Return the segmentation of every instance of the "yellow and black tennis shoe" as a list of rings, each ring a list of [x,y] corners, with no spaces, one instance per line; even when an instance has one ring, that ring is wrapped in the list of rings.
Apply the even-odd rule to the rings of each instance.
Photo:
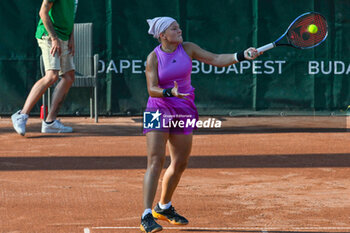
[[[140,227],[141,231],[146,232],[146,233],[150,232],[152,233],[157,232],[162,230],[162,226],[159,225],[154,219],[151,213],[149,213],[143,218],[141,218],[141,222]]]
[[[186,225],[189,223],[187,219],[176,212],[173,206],[170,206],[170,208],[164,210],[159,207],[159,204],[157,204],[155,208],[152,211],[153,216],[155,219],[168,221],[169,223],[177,225]]]

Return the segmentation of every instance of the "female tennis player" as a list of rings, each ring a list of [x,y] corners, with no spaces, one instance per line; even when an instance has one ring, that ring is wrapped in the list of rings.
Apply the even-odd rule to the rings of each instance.
[[[233,54],[214,54],[203,49],[191,42],[183,42],[182,32],[178,24],[175,19],[168,17],[159,17],[147,20],[149,27],[149,33],[161,43],[147,56],[146,74],[149,97],[146,111],[154,112],[158,110],[163,115],[163,119],[167,116],[166,122],[177,120],[198,119],[198,113],[194,101],[194,89],[191,84],[192,59],[196,59],[207,64],[222,67],[230,65],[246,59],[253,60],[258,56],[256,48],[252,48]],[[156,232],[163,229],[154,219],[165,220],[173,224],[180,225],[188,224],[188,220],[176,212],[171,202],[172,196],[187,165],[192,145],[192,135],[193,127],[166,127],[158,129],[143,129],[147,139],[147,151],[148,157],[147,170],[144,177],[143,192],[144,205],[145,209],[141,219],[140,229],[145,232]],[[166,145],[169,141],[169,147],[171,162],[164,175],[163,179],[161,196],[160,200],[152,211],[152,207],[157,189],[159,178],[165,161]],[[154,119],[160,116],[154,114]],[[252,57],[247,56],[249,51]]]

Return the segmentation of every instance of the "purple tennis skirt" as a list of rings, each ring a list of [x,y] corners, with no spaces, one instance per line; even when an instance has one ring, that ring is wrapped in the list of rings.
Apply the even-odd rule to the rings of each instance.
[[[155,131],[166,132],[172,134],[191,134],[194,129],[196,129],[195,123],[198,119],[198,112],[196,107],[194,101],[195,96],[193,92],[189,96],[185,97],[188,99],[183,99],[176,97],[163,97],[161,98],[149,97],[146,109],[144,113],[144,118],[143,133],[145,134],[151,131]]]

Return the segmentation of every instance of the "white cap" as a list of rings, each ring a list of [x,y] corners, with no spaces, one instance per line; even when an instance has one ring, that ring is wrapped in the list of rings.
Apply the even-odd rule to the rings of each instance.
[[[147,23],[149,24],[149,28],[148,33],[152,35],[153,35],[154,38],[159,38],[160,33],[164,32],[172,23],[176,21],[176,20],[170,17],[158,17],[151,19],[147,19]]]

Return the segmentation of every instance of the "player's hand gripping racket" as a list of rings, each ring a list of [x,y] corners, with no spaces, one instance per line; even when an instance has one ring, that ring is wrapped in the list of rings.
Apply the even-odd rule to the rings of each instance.
[[[327,38],[328,32],[328,26],[325,17],[318,13],[314,12],[309,12],[301,15],[294,20],[290,25],[284,34],[280,37],[274,42],[265,45],[261,47],[257,48],[258,53],[264,52],[278,46],[290,46],[295,48],[304,49],[312,48],[320,44]],[[247,54],[252,57],[251,53]]]

